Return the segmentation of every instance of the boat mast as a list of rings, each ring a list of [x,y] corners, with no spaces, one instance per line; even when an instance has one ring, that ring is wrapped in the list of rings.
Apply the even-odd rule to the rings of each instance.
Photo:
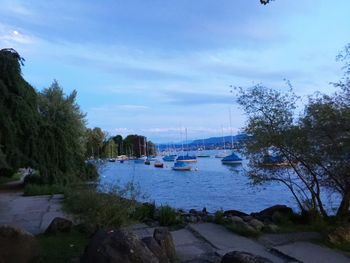
[[[231,149],[233,149],[233,140],[232,125],[231,112],[231,108],[229,108],[229,113],[230,127],[231,141]]]
[[[222,127],[222,134],[223,146],[224,152],[226,150],[225,146],[225,142],[224,133],[223,125],[221,125]]]

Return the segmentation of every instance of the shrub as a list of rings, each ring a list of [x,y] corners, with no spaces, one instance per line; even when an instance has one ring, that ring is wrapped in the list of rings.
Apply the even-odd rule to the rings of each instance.
[[[120,197],[115,194],[98,193],[93,189],[70,189],[65,192],[65,209],[74,214],[80,221],[85,230],[92,233],[99,228],[114,227],[119,227],[127,223],[134,208],[134,203],[126,199]]]
[[[61,194],[64,193],[65,189],[62,185],[55,185],[57,184],[51,185],[45,185],[31,184],[27,184],[24,189],[24,196],[28,196],[45,195]]]
[[[85,163],[84,168],[81,175],[80,174],[80,179],[84,180],[85,181],[95,180],[99,177],[97,169],[95,165],[91,163]]]
[[[223,210],[219,210],[215,212],[214,218],[214,222],[217,224],[222,224],[224,220],[224,212]]]
[[[159,221],[160,225],[164,226],[168,226],[176,224],[177,220],[176,219],[176,213],[174,209],[167,205],[163,206],[161,206],[159,210]]]
[[[136,206],[135,211],[133,217],[137,220],[143,220],[150,219],[154,219],[155,215],[155,211],[156,209],[154,201],[153,203],[144,203],[140,205]]]

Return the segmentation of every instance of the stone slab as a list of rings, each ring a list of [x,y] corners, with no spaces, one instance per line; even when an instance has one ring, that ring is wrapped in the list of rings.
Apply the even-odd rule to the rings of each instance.
[[[259,243],[260,242],[266,246],[270,247],[283,245],[300,241],[312,241],[319,240],[321,239],[321,235],[319,233],[315,232],[297,232],[295,233],[272,234],[266,234],[262,235],[259,239]]]
[[[296,242],[294,243],[272,248],[280,253],[281,253],[297,260],[301,262],[308,263],[350,263],[350,258],[342,254],[328,248],[307,242]]]
[[[199,262],[207,262],[209,258],[211,263],[215,261],[211,260],[217,258],[214,247],[213,247],[208,243],[201,239],[197,237],[190,231],[186,229],[182,229],[171,232],[173,239],[177,255],[179,259],[183,262],[194,260],[196,260]]]
[[[222,255],[228,252],[233,251],[242,251],[247,252],[270,259],[273,262],[277,263],[286,261],[284,259],[275,255],[271,253],[261,244],[251,239],[244,237],[238,235],[233,233],[222,226],[210,223],[203,223],[201,224],[190,224],[189,226],[192,231],[194,231],[201,236],[217,249],[217,252]]]

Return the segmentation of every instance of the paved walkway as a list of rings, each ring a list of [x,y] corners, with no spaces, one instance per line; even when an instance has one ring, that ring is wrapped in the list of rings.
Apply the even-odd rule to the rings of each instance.
[[[181,262],[220,262],[220,258],[226,253],[232,251],[244,251],[270,259],[273,262],[290,262],[321,263],[332,262],[343,263],[350,262],[350,259],[344,255],[328,248],[305,241],[319,239],[319,234],[310,232],[283,234],[270,234],[264,235],[258,240],[248,238],[235,234],[223,227],[219,225],[208,223],[203,223],[199,224],[190,224],[187,228],[174,231],[171,232],[174,242],[177,254]],[[152,236],[154,228],[151,228],[144,224],[138,224],[130,228],[138,237]]]
[[[63,198],[63,195],[23,197],[21,192],[8,192],[6,193],[0,193],[0,224],[6,224],[16,226],[22,228],[35,235],[43,233],[54,218],[59,217],[70,218],[62,211],[61,202]]]

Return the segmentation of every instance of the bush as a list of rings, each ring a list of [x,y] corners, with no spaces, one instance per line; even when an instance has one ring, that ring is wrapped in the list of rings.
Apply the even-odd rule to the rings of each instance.
[[[29,196],[44,195],[63,194],[65,190],[65,188],[61,185],[45,185],[31,184],[27,184],[24,189],[24,196]]]
[[[74,214],[80,221],[85,230],[92,233],[99,228],[114,227],[119,227],[127,223],[130,218],[131,213],[134,211],[134,203],[126,199],[120,197],[115,194],[98,193],[93,189],[83,189],[79,190],[73,189],[68,189],[65,193],[65,201],[64,205],[65,209]]]
[[[217,224],[222,224],[224,221],[224,212],[223,210],[219,210],[215,212],[214,218],[214,222]]]
[[[88,180],[87,181],[95,180],[97,179],[99,175],[97,169],[95,165],[91,163],[85,163],[83,171],[83,174],[80,175],[80,179],[84,180],[84,181]]]
[[[136,206],[135,211],[133,217],[137,220],[141,220],[154,219],[156,207],[154,202],[152,203],[144,203],[140,205]]]
[[[46,179],[43,175],[42,177],[39,172],[35,172],[35,173],[30,174],[25,177],[24,182],[25,185],[30,184],[34,184],[41,185],[46,184],[48,183],[47,178]]]
[[[167,205],[163,206],[161,206],[159,210],[159,221],[160,225],[164,226],[168,226],[173,225],[177,223],[176,217],[176,213],[174,209]]]

